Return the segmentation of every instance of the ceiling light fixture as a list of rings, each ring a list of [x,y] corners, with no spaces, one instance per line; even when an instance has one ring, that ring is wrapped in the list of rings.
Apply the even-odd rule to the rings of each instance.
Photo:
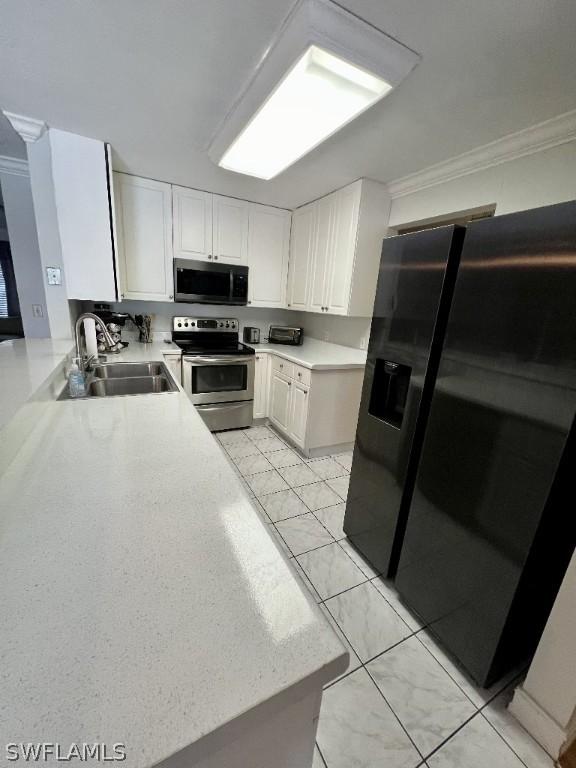
[[[227,116],[209,150],[211,158],[225,169],[267,180],[276,176],[390,92],[418,63],[420,56],[329,0],[300,0],[254,73],[238,102]]]

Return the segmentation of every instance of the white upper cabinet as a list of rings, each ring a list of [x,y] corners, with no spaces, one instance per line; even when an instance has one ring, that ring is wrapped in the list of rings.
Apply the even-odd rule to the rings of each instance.
[[[317,214],[317,209],[315,203],[298,209],[292,215],[292,231],[290,245],[290,252],[288,272],[287,303],[288,308],[303,310],[308,309],[308,303],[310,292],[310,283],[312,252],[315,234]]]
[[[172,185],[174,233],[174,257],[207,260],[211,260],[213,243],[212,230],[212,219],[213,215],[212,200],[213,194],[192,189]]]
[[[65,268],[66,295],[70,299],[85,299],[105,301],[117,301],[116,271],[109,203],[110,183],[109,147],[101,141],[50,128],[49,134],[54,192],[63,263]]]
[[[308,311],[353,316],[372,316],[383,239],[387,234],[390,206],[390,197],[384,185],[368,180],[361,180],[294,211],[288,287],[288,306]]]
[[[217,195],[212,195],[213,201],[213,250],[212,255],[214,260],[226,263],[236,263],[243,264],[247,263],[248,241],[248,217],[249,203],[245,201]]]
[[[322,312],[326,310],[326,297],[334,244],[333,236],[336,203],[334,195],[330,195],[321,199],[315,204],[317,211],[315,236],[313,240],[313,247],[310,255],[311,265],[311,286],[308,310],[316,312]]]
[[[164,183],[123,174],[115,174],[115,192],[121,292],[121,298],[164,301],[173,300],[173,265],[171,185]]]
[[[270,307],[285,307],[291,220],[291,211],[250,203],[248,229],[249,304],[253,306]]]
[[[347,314],[349,306],[355,253],[361,192],[361,182],[357,182],[340,190],[332,196],[334,215],[333,220],[334,224],[331,239],[331,257],[326,277],[325,311],[334,314]],[[381,255],[378,251],[378,262]]]

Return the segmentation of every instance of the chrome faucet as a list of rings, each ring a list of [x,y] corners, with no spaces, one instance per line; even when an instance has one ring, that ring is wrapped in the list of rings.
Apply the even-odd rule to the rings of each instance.
[[[75,333],[76,355],[78,359],[80,368],[85,371],[88,370],[94,356],[88,357],[86,353],[81,353],[81,338],[80,329],[85,319],[93,319],[104,335],[104,342],[109,352],[114,353],[118,353],[123,348],[122,344],[114,342],[104,322],[97,315],[87,312],[80,315],[76,321],[75,326]]]

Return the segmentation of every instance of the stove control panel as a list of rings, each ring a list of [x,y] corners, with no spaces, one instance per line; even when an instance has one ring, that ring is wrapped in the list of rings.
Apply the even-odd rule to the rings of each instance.
[[[175,316],[173,319],[173,332],[177,333],[198,331],[205,332],[209,331],[238,333],[239,327],[239,320],[230,318],[205,318],[185,317]]]

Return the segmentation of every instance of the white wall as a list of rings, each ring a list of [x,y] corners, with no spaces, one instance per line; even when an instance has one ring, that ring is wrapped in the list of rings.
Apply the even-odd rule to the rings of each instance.
[[[510,708],[515,715],[538,741],[556,758],[565,740],[575,737],[574,726],[576,715],[576,596],[576,552],[571,561],[524,683],[516,692]]]
[[[370,319],[363,318],[328,317],[311,313],[296,312],[289,310],[246,307],[232,307],[177,303],[149,302],[128,300],[110,305],[114,310],[133,314],[149,314],[153,316],[152,330],[160,336],[171,333],[171,318],[176,315],[186,315],[204,317],[233,317],[239,319],[241,330],[245,326],[260,327],[262,341],[267,334],[270,324],[303,326],[305,335],[346,346],[360,347],[362,343],[367,344],[370,327]],[[83,311],[92,309],[93,304],[89,302],[82,302]],[[126,332],[134,331],[134,326],[130,322],[126,326]]]
[[[52,173],[51,154],[49,132],[47,132],[35,142],[27,145],[30,178],[40,253],[43,271],[43,280],[45,288],[46,304],[51,336],[55,338],[70,338],[72,334],[70,309],[66,291],[65,278]],[[47,285],[45,268],[50,266],[61,268],[62,285]]]
[[[496,203],[496,216],[508,213],[576,199],[576,142],[571,142],[474,173],[407,195],[393,199],[389,227],[420,221],[454,212],[463,211]]]
[[[291,324],[302,326],[306,335],[322,340],[351,347],[366,349],[368,342],[370,330],[371,319],[360,317],[343,317],[304,312],[291,312]]]
[[[43,272],[38,241],[30,181],[28,176],[0,172],[0,181],[4,203],[12,256],[24,333],[27,338],[46,338],[50,336],[50,329],[46,309],[46,300],[43,281]],[[35,317],[32,313],[32,305],[39,305],[42,309],[43,317]]]
[[[255,326],[261,328],[261,338],[267,335],[269,324],[289,325],[294,323],[293,313],[287,310],[246,307],[233,307],[205,305],[182,303],[126,300],[122,302],[109,304],[115,311],[127,312],[132,315],[141,314],[148,314],[152,316],[152,331],[160,337],[168,336],[172,329],[171,321],[174,315],[183,315],[203,317],[221,317],[235,318],[239,320],[241,329],[245,326]],[[92,309],[93,304],[89,302],[82,302],[82,310]],[[129,321],[126,326],[126,332],[135,331],[134,327]]]

